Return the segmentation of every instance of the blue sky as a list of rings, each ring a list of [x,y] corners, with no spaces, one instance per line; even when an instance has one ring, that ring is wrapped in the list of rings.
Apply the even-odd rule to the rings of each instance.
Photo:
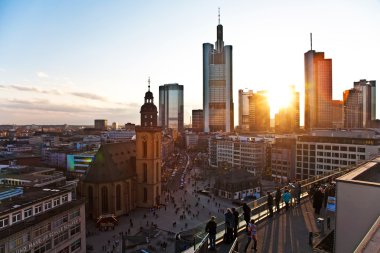
[[[185,86],[185,122],[189,122],[191,110],[202,108],[202,43],[216,41],[217,9],[221,7],[221,22],[224,27],[224,44],[233,45],[233,74],[235,117],[237,125],[237,91],[241,88],[249,88],[255,91],[264,89],[275,90],[293,84],[300,93],[303,107],[304,78],[303,53],[310,49],[309,33],[313,31],[313,49],[325,52],[325,57],[333,59],[333,99],[342,99],[342,92],[352,87],[354,81],[361,79],[379,80],[380,38],[380,0],[349,1],[328,0],[314,1],[303,0],[295,1],[200,1],[118,1],[48,0],[42,1],[30,0],[10,1],[0,0],[0,124],[14,123],[19,124],[39,123],[48,124],[92,124],[94,118],[106,118],[110,122],[138,122],[139,112],[147,86],[147,78],[151,77],[153,90],[158,104],[158,85],[175,82]]]

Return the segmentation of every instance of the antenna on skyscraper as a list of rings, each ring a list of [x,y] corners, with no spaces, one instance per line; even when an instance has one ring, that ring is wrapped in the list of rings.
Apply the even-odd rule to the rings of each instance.
[[[312,33],[310,33],[310,39],[311,49],[312,51]]]
[[[220,7],[218,7],[218,23],[220,26]]]

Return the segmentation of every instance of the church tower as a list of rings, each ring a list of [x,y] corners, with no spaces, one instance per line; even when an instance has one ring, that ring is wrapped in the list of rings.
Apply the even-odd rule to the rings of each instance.
[[[140,113],[141,115],[141,125],[136,127],[136,163],[137,185],[137,207],[145,207],[149,208],[158,205],[160,202],[161,188],[161,144],[162,132],[161,128],[157,126],[157,108],[154,104],[153,99],[154,99],[153,94],[150,90],[150,79],[149,82],[148,90],[145,94],[144,103],[141,107]]]

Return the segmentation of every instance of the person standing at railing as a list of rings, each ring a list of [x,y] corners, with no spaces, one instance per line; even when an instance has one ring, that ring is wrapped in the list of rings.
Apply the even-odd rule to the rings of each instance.
[[[246,245],[245,248],[244,252],[247,252],[247,250],[252,240],[253,240],[254,243],[253,248],[256,253],[257,249],[257,229],[254,218],[253,220],[252,218],[251,220],[248,224],[247,228],[247,232],[248,240]]]
[[[321,187],[314,193],[313,200],[313,206],[315,209],[315,214],[320,215],[320,209],[321,211],[324,196],[322,191],[322,187]]]
[[[208,223],[207,222],[205,230],[208,234],[209,232],[210,249],[211,250],[216,250],[216,243],[215,245],[216,237],[216,231],[217,225],[215,221],[215,216],[212,216]]]
[[[283,196],[283,200],[285,203],[285,208],[287,212],[289,208],[289,204],[292,198],[292,196],[288,189],[288,187],[285,187],[285,190]]]
[[[268,191],[267,192],[267,202],[269,213],[269,218],[273,217],[273,205],[274,203],[272,194]]]
[[[233,237],[234,239],[237,238],[238,234],[239,218],[239,212],[234,208],[232,208],[232,212],[234,217],[234,224]]]
[[[243,210],[244,220],[246,221],[246,225],[247,227],[250,221],[251,214],[251,210],[249,206],[248,207],[247,203],[243,203]]]
[[[233,242],[233,236],[234,220],[234,216],[231,209],[229,208],[227,208],[227,212],[225,214],[225,229],[226,227],[225,241],[228,245],[229,244]]]
[[[301,184],[299,181],[295,183],[295,196],[297,200],[297,204],[296,204],[297,206],[300,205],[301,201]]]
[[[277,187],[276,191],[275,200],[276,210],[279,215],[280,212],[280,204],[282,196],[282,193],[280,187]]]

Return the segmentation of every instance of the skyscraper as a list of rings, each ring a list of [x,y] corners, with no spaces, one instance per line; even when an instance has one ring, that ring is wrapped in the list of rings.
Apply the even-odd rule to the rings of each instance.
[[[249,97],[249,130],[252,131],[268,131],[270,128],[270,109],[267,96],[266,91],[260,91],[256,93],[254,93],[250,96]]]
[[[300,117],[299,92],[296,92],[295,87],[291,85],[290,89],[291,95],[291,101],[289,101],[289,104],[285,107],[280,109],[279,111],[275,116],[275,130],[277,134],[277,132],[288,133],[296,132],[299,130],[300,122]]]
[[[312,49],[304,54],[305,72],[305,129],[318,128],[331,128],[332,126],[331,110],[332,98],[332,59],[324,59],[324,52],[317,52],[311,48]]]
[[[253,95],[253,91],[251,90],[245,90],[239,89],[239,127],[241,132],[248,132],[249,130],[249,96]]]
[[[169,128],[174,129],[181,132],[184,128],[184,112],[183,85],[179,85],[176,83],[171,84],[166,84],[159,87],[159,125],[164,128]]]
[[[209,43],[203,43],[203,100],[204,122],[204,132],[215,132],[217,131],[230,132],[234,130],[233,94],[232,69],[232,46],[228,45],[224,47],[223,34],[223,27],[220,23],[220,17],[217,29],[217,41],[215,42],[215,46]]]
[[[343,99],[344,107],[344,127],[349,128],[367,128],[371,127],[372,121],[376,119],[376,81],[367,81],[363,79],[357,82],[354,82],[354,88],[344,91],[344,101]]]
[[[192,110],[192,131],[195,132],[203,132],[204,130],[204,123],[203,114],[203,110],[199,109],[197,110]]]

